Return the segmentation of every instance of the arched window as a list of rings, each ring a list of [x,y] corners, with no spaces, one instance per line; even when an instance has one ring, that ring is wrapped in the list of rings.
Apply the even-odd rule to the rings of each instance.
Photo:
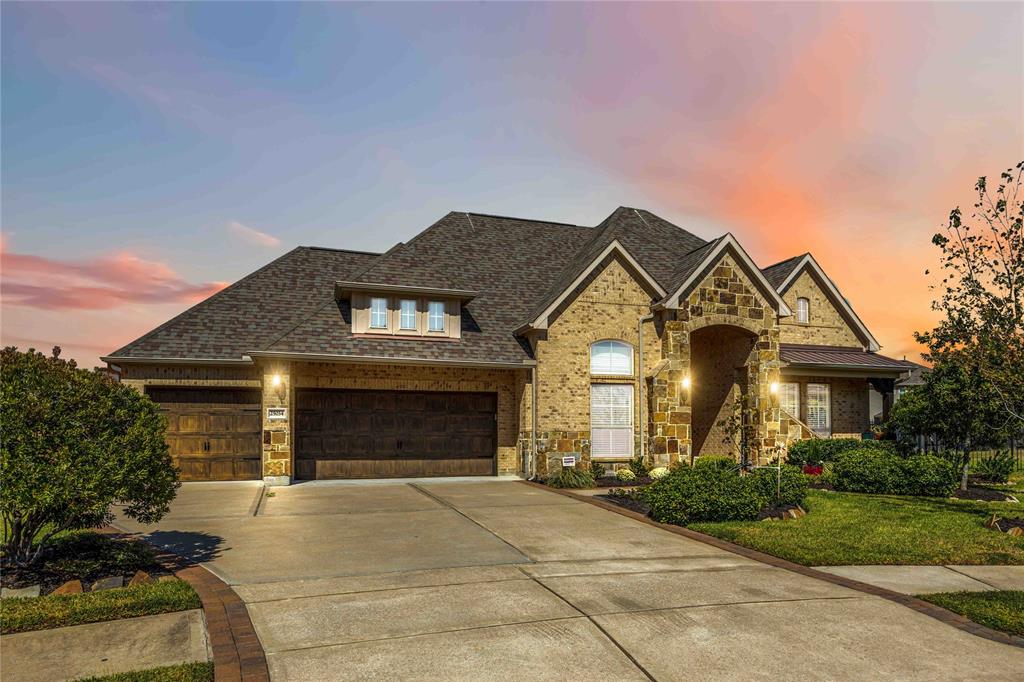
[[[633,349],[631,345],[621,341],[607,340],[597,342],[591,345],[591,374],[602,375],[621,375],[630,376],[633,372]]]
[[[801,297],[797,299],[797,305],[796,314],[798,323],[806,324],[809,323],[809,299]]]

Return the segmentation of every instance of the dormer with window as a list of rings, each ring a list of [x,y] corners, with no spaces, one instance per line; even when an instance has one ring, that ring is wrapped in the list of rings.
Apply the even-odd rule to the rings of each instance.
[[[461,336],[461,314],[462,304],[472,299],[475,293],[462,290],[429,288],[352,282],[337,282],[335,287],[336,299],[350,301],[352,333],[356,336],[375,336],[393,338],[408,338],[413,337],[442,340],[458,340]]]

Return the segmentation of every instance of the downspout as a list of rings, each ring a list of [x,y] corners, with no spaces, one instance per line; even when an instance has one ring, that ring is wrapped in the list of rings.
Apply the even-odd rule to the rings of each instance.
[[[531,422],[530,445],[530,456],[527,468],[527,480],[535,478],[537,451],[537,365],[531,366]]]
[[[644,345],[643,324],[654,319],[654,313],[641,316],[638,320],[638,380],[640,428],[640,439],[639,456],[642,461],[646,462],[645,458],[646,442],[646,418],[645,409],[646,381],[644,373]]]

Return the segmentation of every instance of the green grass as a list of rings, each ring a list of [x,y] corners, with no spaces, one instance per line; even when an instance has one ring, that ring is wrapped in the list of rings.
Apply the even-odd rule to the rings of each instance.
[[[954,592],[919,595],[920,598],[961,615],[984,626],[1019,636],[1024,636],[1024,591],[989,591],[987,592]]]
[[[1024,516],[1024,504],[988,503],[960,500],[869,495],[811,490],[804,506],[809,513],[801,519],[782,522],[724,522],[692,524],[692,529],[804,565],[894,564],[911,565],[961,564],[966,565],[999,564],[1024,565],[1024,538],[1016,538],[984,528],[983,523],[993,513],[1008,517]]]
[[[96,677],[82,678],[76,682],[211,682],[214,678],[214,668],[212,663],[206,662],[198,662],[155,668],[146,670]]]
[[[189,584],[181,580],[174,580],[73,595],[50,595],[31,598],[14,598],[0,599],[0,634],[6,634],[67,626],[200,608],[201,604],[199,597]]]

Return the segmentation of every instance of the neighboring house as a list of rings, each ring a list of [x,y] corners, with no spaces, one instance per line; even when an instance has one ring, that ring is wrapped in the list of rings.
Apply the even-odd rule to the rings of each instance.
[[[295,479],[493,474],[541,475],[568,456],[618,465],[637,455],[659,465],[707,454],[735,454],[734,432],[725,426],[742,396],[749,458],[766,462],[796,437],[858,435],[869,426],[869,385],[891,398],[894,380],[907,370],[902,362],[878,354],[879,345],[834,284],[808,253],[760,270],[731,234],[708,242],[644,210],[620,207],[596,227],[454,212],[383,254],[309,247],[297,248],[105,358],[126,382],[146,392],[166,410],[170,448],[186,479],[260,479],[283,484]]]

